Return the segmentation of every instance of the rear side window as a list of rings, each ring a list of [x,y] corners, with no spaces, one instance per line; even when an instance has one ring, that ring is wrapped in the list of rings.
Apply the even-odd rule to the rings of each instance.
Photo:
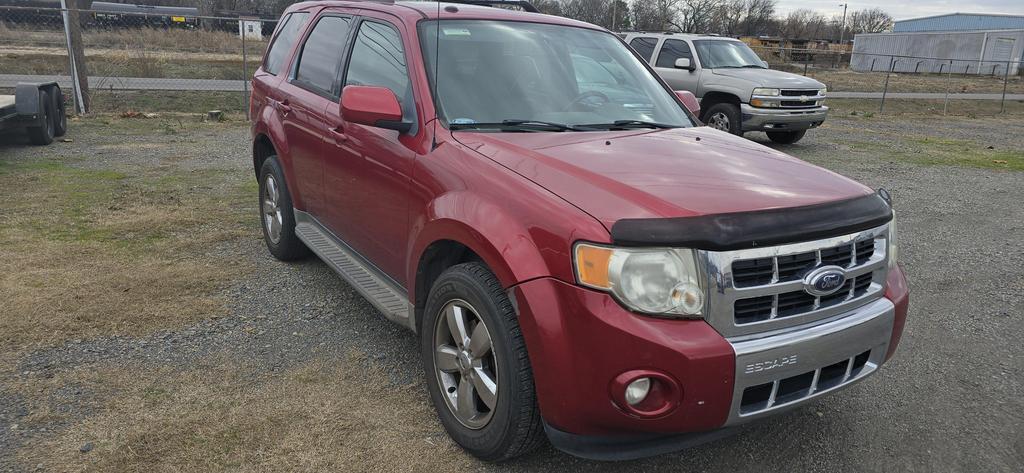
[[[687,42],[680,40],[666,40],[660,51],[657,61],[656,67],[665,68],[674,68],[676,60],[682,58],[686,58],[693,62],[692,54]]]
[[[326,16],[320,19],[309,35],[302,49],[296,74],[296,81],[332,95],[335,88],[335,84],[338,79],[346,42],[350,31],[351,19],[346,17]]]
[[[644,37],[639,37],[634,39],[629,43],[632,48],[636,50],[645,61],[650,62],[658,40],[654,38]]]
[[[279,74],[287,61],[289,53],[292,49],[297,40],[299,34],[309,14],[308,12],[300,12],[287,15],[283,21],[284,22],[280,27],[280,31],[275,38],[268,51],[264,66],[265,71],[275,75]]]

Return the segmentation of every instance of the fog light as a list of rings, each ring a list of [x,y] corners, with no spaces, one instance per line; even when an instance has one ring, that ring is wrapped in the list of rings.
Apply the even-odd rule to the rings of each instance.
[[[632,406],[635,406],[645,400],[649,392],[651,384],[650,378],[644,377],[632,381],[627,387],[625,391],[625,399],[628,404]]]

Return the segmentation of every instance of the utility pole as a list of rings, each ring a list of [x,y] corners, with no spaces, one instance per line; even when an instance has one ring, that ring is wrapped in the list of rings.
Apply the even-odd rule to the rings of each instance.
[[[841,31],[840,44],[841,46],[845,44],[845,20],[847,12],[848,3],[838,5],[843,7],[843,12],[841,26]]]
[[[613,0],[612,3],[613,9],[612,7],[612,12],[611,31],[614,32],[616,31],[617,13],[618,0]]]

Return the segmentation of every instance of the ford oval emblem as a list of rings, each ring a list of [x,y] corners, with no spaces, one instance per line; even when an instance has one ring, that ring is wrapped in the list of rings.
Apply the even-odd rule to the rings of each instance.
[[[812,271],[805,276],[804,281],[804,290],[809,294],[819,297],[830,295],[840,290],[844,285],[847,279],[844,269],[838,266],[823,266]]]

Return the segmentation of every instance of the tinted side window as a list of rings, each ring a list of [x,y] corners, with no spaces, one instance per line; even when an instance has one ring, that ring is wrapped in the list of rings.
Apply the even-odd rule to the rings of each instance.
[[[402,40],[399,34],[395,29],[380,23],[366,21],[361,24],[351,55],[345,85],[361,85],[382,86],[391,89],[401,102],[406,97],[410,85]]]
[[[650,62],[656,46],[657,44],[657,39],[653,38],[639,37],[634,39],[629,43],[632,48],[635,49],[644,60]]]
[[[693,59],[692,54],[688,45],[685,41],[679,40],[666,40],[659,54],[656,67],[669,68],[674,68],[676,60],[682,58],[690,59],[692,64]]]
[[[303,46],[298,65],[295,80],[325,92],[332,93],[335,89],[335,83],[338,78],[347,39],[349,34],[351,19],[347,18],[331,16],[325,16],[320,19],[314,27]]]
[[[301,30],[309,14],[306,12],[289,14],[284,20],[284,24],[280,27],[280,31],[271,45],[265,61],[264,70],[275,75],[279,74],[288,59],[288,55],[294,45]]]

